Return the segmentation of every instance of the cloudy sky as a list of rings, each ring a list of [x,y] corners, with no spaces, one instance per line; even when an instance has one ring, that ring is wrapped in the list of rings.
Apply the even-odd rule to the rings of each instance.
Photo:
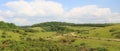
[[[120,23],[120,0],[0,0],[0,21],[11,22],[16,24],[17,25],[29,25],[37,23],[45,22],[50,21],[59,21],[63,22],[78,23]]]

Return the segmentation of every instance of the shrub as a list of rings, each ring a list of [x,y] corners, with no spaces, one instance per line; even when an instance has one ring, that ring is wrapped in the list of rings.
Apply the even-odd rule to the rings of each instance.
[[[4,35],[1,36],[2,38],[6,38],[6,36]]]
[[[30,33],[38,32],[38,30],[36,30],[25,28],[27,29],[22,29],[26,32],[32,32]]]
[[[98,47],[97,50],[100,51],[108,51],[106,48],[102,47]]]
[[[44,39],[40,37],[39,36],[39,41],[45,41],[45,39]]]
[[[80,46],[86,46],[86,43],[81,43]]]
[[[27,37],[26,39],[27,41],[31,41],[33,40],[29,37]]]
[[[7,33],[5,31],[1,33],[5,35]]]
[[[6,32],[2,32],[1,38],[2,36],[2,38],[6,38]]]
[[[117,28],[113,28],[109,30],[109,32],[113,32],[117,30]]]
[[[119,34],[114,37],[119,38],[120,38],[120,34]]]

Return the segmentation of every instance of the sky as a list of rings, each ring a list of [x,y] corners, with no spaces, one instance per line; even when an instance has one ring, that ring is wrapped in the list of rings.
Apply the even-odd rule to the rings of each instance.
[[[10,22],[11,23],[15,23],[17,25],[31,25],[37,23],[52,21],[68,22],[73,23],[120,23],[120,9],[119,4],[120,6],[120,0],[0,0],[0,21]]]

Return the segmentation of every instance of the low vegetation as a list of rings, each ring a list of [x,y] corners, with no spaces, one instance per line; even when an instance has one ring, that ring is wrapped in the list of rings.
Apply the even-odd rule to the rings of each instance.
[[[0,22],[0,51],[120,51],[120,24],[78,24],[62,22],[47,22],[43,23],[35,24],[31,26],[23,26],[19,27],[12,23]]]

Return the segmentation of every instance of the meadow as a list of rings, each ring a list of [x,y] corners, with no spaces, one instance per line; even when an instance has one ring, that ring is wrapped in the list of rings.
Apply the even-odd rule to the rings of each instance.
[[[78,24],[62,22],[48,22],[40,23],[29,26],[17,26],[11,23],[1,22],[0,23],[0,51],[120,51],[120,24],[116,23],[118,24]]]

